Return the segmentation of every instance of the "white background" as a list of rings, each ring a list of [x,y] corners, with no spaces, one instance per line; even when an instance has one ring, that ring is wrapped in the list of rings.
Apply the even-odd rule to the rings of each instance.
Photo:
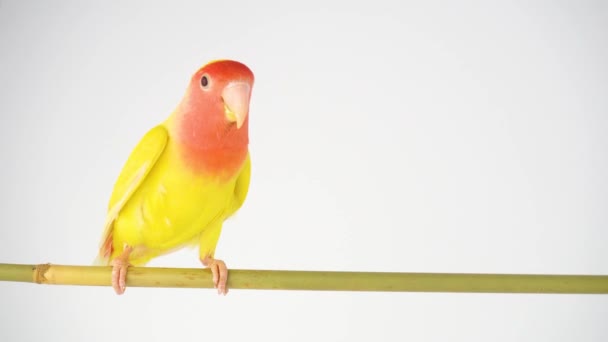
[[[250,134],[253,171],[249,199],[236,217],[225,224],[216,255],[233,268],[315,270],[608,274],[608,138],[608,7],[602,1],[499,5],[384,2],[337,3],[305,1],[298,4],[224,1],[166,2],[164,6],[143,2],[0,1],[0,212],[2,217],[0,263],[89,264],[95,256],[111,188],[130,151],[147,130],[164,119],[179,101],[192,73],[211,59],[230,58],[245,62],[256,74],[250,113]],[[608,341],[608,296],[238,291],[221,298],[209,290],[127,288],[125,296],[116,296],[110,287],[77,287],[0,283],[0,341],[216,341],[220,340],[311,341],[409,340],[414,341]],[[150,266],[200,267],[195,248],[154,260]]]

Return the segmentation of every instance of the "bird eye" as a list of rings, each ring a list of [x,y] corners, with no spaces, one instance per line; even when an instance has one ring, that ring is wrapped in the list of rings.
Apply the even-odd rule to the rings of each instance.
[[[201,79],[201,85],[203,89],[207,89],[208,88],[210,83],[207,75],[203,75]]]

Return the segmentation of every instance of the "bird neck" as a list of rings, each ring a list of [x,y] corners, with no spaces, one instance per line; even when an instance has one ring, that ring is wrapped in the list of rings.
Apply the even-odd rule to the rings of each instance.
[[[188,108],[183,108],[173,115],[170,125],[170,129],[180,152],[180,158],[188,168],[197,173],[220,175],[224,178],[232,178],[241,168],[246,159],[248,152],[248,118],[238,130],[235,124],[226,122],[221,115],[201,115],[201,110],[223,110],[222,104],[217,104],[219,108],[201,108],[195,111]]]

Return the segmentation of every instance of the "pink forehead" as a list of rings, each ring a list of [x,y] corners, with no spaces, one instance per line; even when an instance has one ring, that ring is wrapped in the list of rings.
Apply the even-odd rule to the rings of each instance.
[[[242,63],[236,61],[230,60],[220,60],[211,62],[203,67],[197,71],[196,76],[199,77],[206,73],[213,77],[217,79],[218,78],[226,80],[242,80],[252,82],[254,78],[253,74],[249,68]]]

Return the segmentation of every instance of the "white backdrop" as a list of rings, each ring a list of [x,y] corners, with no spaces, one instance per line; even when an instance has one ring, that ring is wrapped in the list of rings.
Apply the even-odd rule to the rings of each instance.
[[[249,199],[237,216],[226,223],[216,254],[232,268],[322,270],[608,274],[608,181],[608,7],[602,2],[503,5],[416,3],[376,1],[356,4],[305,1],[299,4],[225,1],[169,2],[159,5],[142,2],[18,1],[0,1],[0,118],[1,200],[0,263],[90,264],[95,255],[111,188],[130,151],[146,131],[166,117],[181,98],[191,74],[210,59],[229,58],[245,62],[256,74],[250,113],[250,134],[253,169]],[[108,287],[57,287],[0,282],[0,341],[216,340],[319,341],[406,340],[418,341],[608,341],[608,296],[233,291],[223,298],[208,290],[152,289],[129,288],[120,298]],[[196,250],[184,250],[151,262],[151,266],[200,267]]]

